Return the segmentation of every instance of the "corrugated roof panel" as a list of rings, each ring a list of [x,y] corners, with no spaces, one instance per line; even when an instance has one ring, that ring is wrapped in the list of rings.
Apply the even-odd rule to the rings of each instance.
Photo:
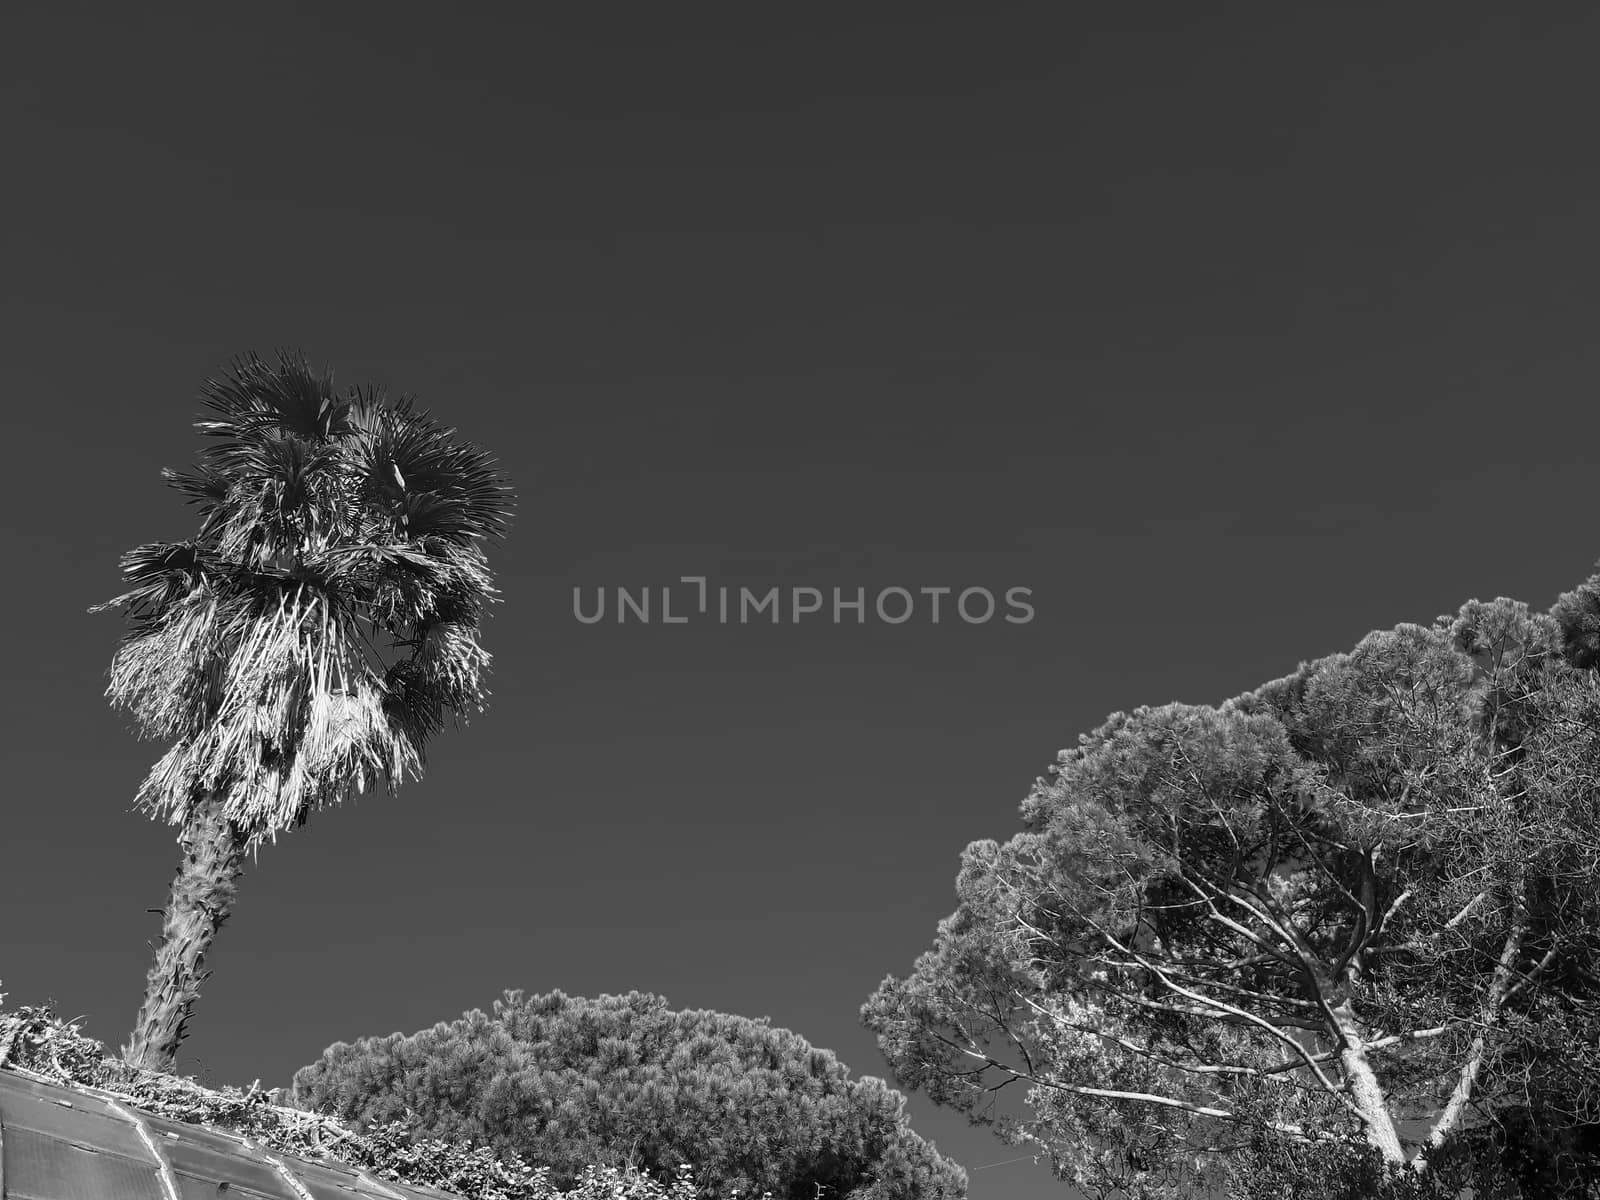
[[[462,1200],[462,1194],[443,1190],[420,1184],[394,1184],[386,1186],[391,1186],[411,1200]]]
[[[175,1122],[155,1116],[141,1116],[160,1151],[165,1155],[173,1170],[199,1180],[215,1183],[227,1182],[236,1187],[245,1187],[271,1200],[300,1200],[280,1174],[237,1140],[200,1127]]]
[[[180,1172],[173,1172],[180,1200],[263,1200],[260,1194],[249,1188],[226,1182],[198,1179]]]
[[[26,1129],[6,1125],[3,1134],[3,1175],[6,1200],[165,1200],[154,1165],[117,1154],[88,1149]]]
[[[113,1115],[103,1099],[76,1088],[68,1088],[60,1085],[39,1081],[6,1069],[0,1076],[0,1096],[9,1095],[45,1100],[81,1110],[97,1112],[103,1115]]]
[[[284,1160],[301,1184],[318,1200],[432,1200],[461,1200],[460,1195],[417,1184],[402,1184],[361,1174],[343,1164],[310,1162],[285,1156]]]
[[[110,1112],[104,1101],[90,1095],[39,1084],[16,1076],[10,1072],[0,1072],[0,1126],[30,1130],[68,1142],[117,1153],[138,1161],[148,1161],[149,1154],[134,1128],[124,1119]]]
[[[371,1179],[339,1162],[313,1162],[253,1146],[229,1134],[144,1113],[128,1101],[111,1102],[78,1089],[40,1082],[0,1069],[0,1200],[165,1200],[156,1164],[131,1118],[138,1118],[171,1168],[182,1200],[303,1200],[266,1157],[277,1159],[316,1200],[462,1200],[459,1196],[433,1188]]]
[[[300,1183],[318,1200],[394,1200],[394,1196],[405,1196],[398,1185],[384,1182],[380,1185],[388,1191],[375,1190],[353,1170],[339,1164],[306,1162],[298,1159],[286,1160]]]

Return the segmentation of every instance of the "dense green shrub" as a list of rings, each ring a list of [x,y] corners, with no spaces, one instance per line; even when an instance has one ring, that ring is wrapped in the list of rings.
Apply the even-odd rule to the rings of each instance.
[[[552,1179],[563,1187],[578,1180],[584,1165],[631,1165],[666,1180],[685,1162],[693,1163],[701,1192],[811,1200],[821,1196],[874,1200],[947,1200],[965,1195],[965,1173],[907,1127],[901,1096],[873,1077],[854,1079],[834,1055],[764,1021],[709,1011],[671,1011],[663,998],[642,993],[586,999],[554,993],[529,997],[509,991],[489,1015],[479,1010],[410,1036],[398,1034],[336,1044],[294,1077],[295,1102],[367,1126],[405,1118],[418,1134],[447,1140],[473,1139],[550,1168]]]

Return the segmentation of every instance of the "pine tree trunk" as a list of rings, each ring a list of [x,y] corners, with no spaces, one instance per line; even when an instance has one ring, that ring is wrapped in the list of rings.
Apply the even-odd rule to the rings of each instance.
[[[246,842],[237,827],[221,814],[219,801],[209,796],[194,809],[179,840],[183,855],[165,908],[161,939],[147,982],[146,996],[122,1058],[131,1065],[170,1073],[202,983],[210,974],[202,969],[205,956],[234,903],[237,880],[242,873]]]
[[[1381,1085],[1368,1059],[1364,1045],[1365,1035],[1354,1016],[1350,1002],[1347,997],[1331,1009],[1344,1042],[1340,1061],[1352,1100],[1363,1114],[1367,1140],[1383,1157],[1386,1163],[1399,1166],[1407,1161],[1401,1144]]]

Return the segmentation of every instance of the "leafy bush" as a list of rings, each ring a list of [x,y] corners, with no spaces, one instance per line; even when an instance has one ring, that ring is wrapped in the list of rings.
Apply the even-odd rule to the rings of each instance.
[[[754,1195],[767,1191],[784,1200],[814,1200],[818,1195],[863,1200],[951,1200],[965,1195],[965,1172],[909,1129],[901,1096],[872,1076],[854,1080],[834,1055],[764,1021],[709,1011],[670,1011],[664,998],[644,993],[581,999],[557,992],[530,997],[509,991],[488,1016],[479,1009],[411,1036],[398,1034],[333,1045],[294,1078],[295,1103],[366,1127],[404,1119],[417,1133],[444,1140],[481,1139],[500,1153],[545,1165],[559,1186],[580,1186],[585,1166],[631,1167],[668,1182],[683,1161],[697,1164],[695,1183],[702,1193]]]

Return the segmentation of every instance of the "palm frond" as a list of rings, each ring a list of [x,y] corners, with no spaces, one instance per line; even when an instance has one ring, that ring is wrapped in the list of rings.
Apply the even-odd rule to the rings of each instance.
[[[187,503],[196,505],[204,516],[213,511],[226,501],[229,488],[229,479],[224,473],[208,464],[202,463],[187,471],[180,471],[169,468],[162,468],[161,475],[169,484],[187,496]]]
[[[204,557],[197,542],[178,543],[153,543],[142,545],[124,553],[120,561],[124,581],[135,585],[132,589],[100,604],[91,606],[89,612],[98,612],[113,608],[127,607],[136,626],[156,615],[195,586],[204,570]]]
[[[113,703],[132,712],[146,736],[164,739],[194,737],[215,714],[219,705],[225,648],[225,621],[219,619],[218,594],[202,583],[169,605],[141,633],[126,640],[113,660],[107,692]]]
[[[302,354],[281,350],[275,367],[253,353],[234,359],[225,377],[208,380],[201,393],[202,402],[215,416],[195,423],[203,434],[225,440],[247,439],[271,432],[321,440],[345,433],[349,402],[334,395],[332,369],[317,373]]]
[[[506,533],[515,498],[492,456],[478,445],[458,439],[455,430],[441,425],[425,412],[416,411],[408,397],[384,407],[380,393],[367,392],[352,409],[351,422],[355,431],[353,456],[365,500],[392,513],[407,537],[429,532],[461,541]],[[432,523],[432,527],[411,528],[413,518]]]
[[[211,523],[220,556],[261,565],[286,555],[302,554],[345,534],[354,516],[349,511],[349,492],[337,443],[313,442],[296,437],[280,437],[241,448],[234,470],[226,516]]]
[[[135,717],[144,735],[174,742],[144,780],[137,803],[153,815],[180,823],[202,795],[220,798],[225,813],[257,842],[368,786],[394,787],[422,770],[424,745],[450,715],[482,710],[489,659],[476,634],[482,610],[497,595],[480,541],[504,534],[515,500],[492,458],[404,400],[389,405],[375,388],[333,393],[331,372],[314,372],[302,357],[284,353],[274,365],[252,355],[234,361],[226,378],[208,382],[203,397],[208,415],[196,424],[208,440],[196,468],[164,474],[202,513],[195,540],[139,546],[122,557],[127,592],[96,608],[123,607],[130,624],[112,664],[107,695]]]
[[[197,795],[219,796],[230,819],[267,837],[290,824],[306,811],[331,804],[380,780],[392,788],[420,767],[420,754],[405,734],[383,721],[386,685],[358,642],[318,595],[305,588],[280,592],[275,609],[265,612],[237,609],[217,623],[216,636],[227,649],[211,658],[221,668],[207,678],[209,718],[187,729],[173,725],[183,737],[149,774],[136,802],[156,815],[179,821]],[[141,654],[142,682],[152,685],[140,697],[162,696],[165,704],[146,716],[183,712],[181,689],[167,685]]]

